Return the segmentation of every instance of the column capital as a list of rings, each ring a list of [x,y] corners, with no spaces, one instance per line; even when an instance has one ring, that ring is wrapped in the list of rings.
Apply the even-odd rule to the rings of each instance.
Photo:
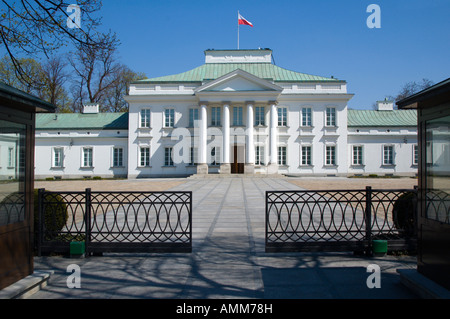
[[[255,103],[255,101],[245,101],[245,105],[254,105]]]
[[[279,102],[275,100],[271,100],[273,101],[268,101],[268,105],[276,105],[274,106],[278,105]]]
[[[206,101],[200,101],[199,104],[200,106],[205,105],[203,106],[208,106],[208,102]]]
[[[229,101],[222,101],[222,106],[227,106],[225,105],[230,106],[231,102]]]

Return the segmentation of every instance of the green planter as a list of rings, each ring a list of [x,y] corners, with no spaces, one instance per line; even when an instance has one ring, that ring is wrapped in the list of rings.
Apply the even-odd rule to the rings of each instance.
[[[372,243],[372,248],[374,256],[381,257],[386,255],[388,250],[388,245],[387,240],[373,240]]]

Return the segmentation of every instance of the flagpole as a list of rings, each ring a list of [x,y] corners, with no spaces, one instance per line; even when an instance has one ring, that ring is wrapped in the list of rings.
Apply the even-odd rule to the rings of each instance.
[[[238,44],[237,48],[239,51],[239,28],[240,30],[239,25],[239,10],[238,12]]]

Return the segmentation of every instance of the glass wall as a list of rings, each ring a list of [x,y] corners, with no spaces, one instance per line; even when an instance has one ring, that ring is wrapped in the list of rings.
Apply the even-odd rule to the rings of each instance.
[[[450,115],[436,119],[426,121],[426,151],[425,155],[426,171],[426,218],[449,224],[450,224]]]
[[[24,221],[25,217],[25,165],[26,127],[25,125],[3,120],[0,120],[0,226],[18,223]]]

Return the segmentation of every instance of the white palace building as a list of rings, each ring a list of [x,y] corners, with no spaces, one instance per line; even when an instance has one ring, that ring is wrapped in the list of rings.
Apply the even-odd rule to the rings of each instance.
[[[347,93],[347,82],[338,79],[305,74],[284,69],[272,63],[272,51],[268,49],[251,50],[205,50],[205,64],[183,73],[133,82],[125,99],[129,104],[129,113],[99,113],[97,105],[86,105],[82,114],[37,114],[35,174],[37,179],[47,178],[124,177],[131,178],[188,176],[195,174],[282,174],[296,176],[321,176],[388,175],[413,176],[417,174],[418,155],[417,138],[417,118],[415,110],[394,110],[392,101],[380,101],[376,110],[351,110],[346,106],[354,94]],[[14,151],[3,147],[1,159],[13,156]]]

